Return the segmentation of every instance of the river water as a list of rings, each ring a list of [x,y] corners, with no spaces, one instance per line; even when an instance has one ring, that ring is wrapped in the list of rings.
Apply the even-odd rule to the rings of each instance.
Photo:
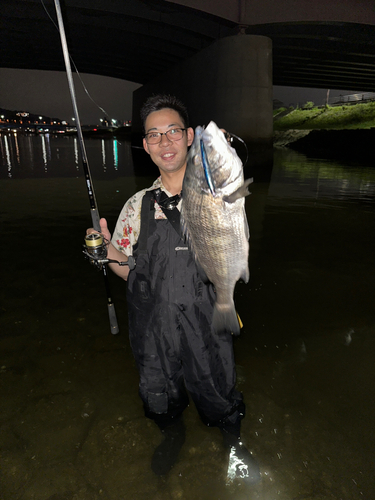
[[[251,234],[250,283],[237,283],[235,302],[245,328],[235,342],[239,389],[243,392],[247,408],[241,436],[261,465],[262,483],[249,488],[240,483],[226,484],[226,459],[219,431],[203,426],[192,404],[186,410],[187,439],[177,464],[165,478],[157,478],[150,469],[151,456],[161,437],[157,428],[144,417],[137,387],[138,379],[127,336],[126,285],[112,274],[110,280],[121,333],[111,336],[107,315],[106,297],[102,275],[86,261],[80,251],[86,227],[91,226],[88,197],[79,158],[77,139],[72,137],[1,135],[0,206],[2,238],[0,365],[1,429],[1,500],[171,500],[178,499],[211,500],[351,500],[375,498],[374,475],[375,328],[374,283],[375,258],[375,165],[304,156],[290,149],[274,150],[271,163],[261,166],[251,158],[244,175],[255,177],[246,204]],[[131,193],[150,185],[158,173],[142,167],[148,159],[126,141],[111,139],[92,139],[85,141],[100,213],[113,229],[119,211]]]

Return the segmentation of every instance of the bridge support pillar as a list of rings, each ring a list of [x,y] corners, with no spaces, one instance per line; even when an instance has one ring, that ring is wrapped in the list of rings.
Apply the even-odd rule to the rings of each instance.
[[[189,112],[191,126],[206,125],[213,119],[219,126],[239,136],[254,147],[272,144],[273,125],[272,98],[272,42],[268,37],[239,34],[237,35],[220,39],[200,52],[176,66],[171,70],[133,92],[133,132],[140,132],[141,126],[139,111],[142,104],[153,93],[168,93],[176,95],[186,104]]]

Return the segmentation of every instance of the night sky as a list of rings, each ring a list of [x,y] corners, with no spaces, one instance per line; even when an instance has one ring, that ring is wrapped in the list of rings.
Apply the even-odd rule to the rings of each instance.
[[[10,69],[0,68],[0,108],[21,111],[26,111],[72,122],[73,112],[66,74],[63,72]],[[98,106],[104,109],[109,118],[124,121],[131,119],[132,107],[132,92],[141,85],[113,78],[94,75],[82,74],[81,77],[87,89],[95,103],[88,97],[78,77],[74,74],[74,80],[79,114],[82,125],[99,124],[100,119],[105,116]],[[278,99],[287,106],[301,104],[312,100],[317,106],[326,102],[327,89],[315,89],[283,87],[274,87],[274,99]],[[330,97],[355,93],[355,91],[347,90],[330,90]]]
[[[0,107],[12,110],[25,111],[71,122],[74,115],[70,95],[66,73],[62,72],[33,70],[5,69],[0,67]],[[73,73],[79,116],[82,124],[99,124],[100,119],[105,116],[98,106],[104,109],[109,118],[122,121],[131,120],[132,106],[132,92],[141,85],[117,79],[87,74],[80,75],[89,93],[96,104],[88,97],[79,78]]]

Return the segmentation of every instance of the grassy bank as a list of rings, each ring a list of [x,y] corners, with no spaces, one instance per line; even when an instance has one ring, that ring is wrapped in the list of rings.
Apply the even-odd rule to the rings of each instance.
[[[375,128],[375,102],[368,103],[360,103],[352,105],[313,107],[309,109],[295,109],[288,112],[284,109],[274,111],[274,131],[296,130],[333,129],[339,130],[348,129],[364,129]]]

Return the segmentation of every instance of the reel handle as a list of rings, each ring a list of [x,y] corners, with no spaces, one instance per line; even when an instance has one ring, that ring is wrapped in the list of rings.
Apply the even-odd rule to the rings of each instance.
[[[135,269],[136,263],[134,258],[131,254],[126,261],[119,261],[107,258],[107,240],[100,234],[96,233],[92,233],[85,236],[84,242],[85,240],[84,248],[83,252],[93,265],[95,265],[100,268],[109,263],[115,263],[122,267],[126,265],[129,267],[129,271]]]

